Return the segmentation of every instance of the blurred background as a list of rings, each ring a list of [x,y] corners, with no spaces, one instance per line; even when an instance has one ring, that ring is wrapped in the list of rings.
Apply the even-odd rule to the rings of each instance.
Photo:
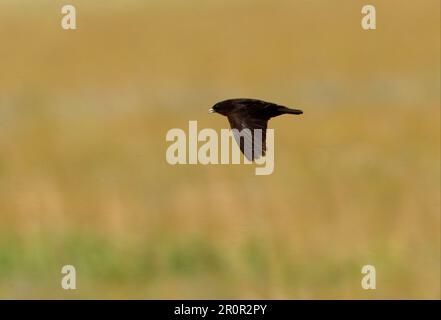
[[[0,298],[218,298],[327,299],[440,298],[440,3],[436,0],[340,1],[312,0],[221,0],[29,1],[4,0],[0,1],[0,280]],[[254,97],[305,110],[303,117],[280,117],[269,123],[275,130],[275,172],[269,176],[255,176],[253,165],[208,166],[194,165],[170,166],[165,159],[167,131],[172,128],[187,128],[189,120],[198,120],[199,128],[228,128],[226,119],[206,112],[216,101],[236,97]],[[360,25],[362,5],[375,4],[377,11],[377,31],[363,31]],[[78,30],[66,31],[60,27],[62,5],[76,5]],[[77,291],[61,290],[62,265],[73,264],[77,271]],[[368,263],[377,269],[377,289],[366,291],[361,288],[361,268]]]

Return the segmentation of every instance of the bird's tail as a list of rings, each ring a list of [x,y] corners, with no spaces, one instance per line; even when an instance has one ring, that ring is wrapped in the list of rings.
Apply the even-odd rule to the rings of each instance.
[[[303,114],[303,111],[298,109],[293,109],[282,106],[280,106],[279,105],[278,110],[281,114]]]

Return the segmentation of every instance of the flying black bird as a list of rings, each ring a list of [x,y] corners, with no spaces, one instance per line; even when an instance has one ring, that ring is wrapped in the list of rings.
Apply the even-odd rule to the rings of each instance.
[[[242,152],[248,160],[255,160],[266,154],[266,135],[267,123],[270,118],[285,114],[302,114],[302,110],[292,109],[279,105],[255,99],[227,99],[216,104],[208,111],[211,113],[218,113],[227,117],[233,132],[234,137]],[[260,133],[255,129],[260,129]],[[254,140],[256,134],[256,142]]]

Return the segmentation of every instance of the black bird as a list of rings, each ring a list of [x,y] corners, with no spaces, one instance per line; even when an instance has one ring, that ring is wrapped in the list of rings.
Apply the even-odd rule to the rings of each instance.
[[[218,113],[227,117],[233,132],[234,137],[242,152],[248,160],[255,160],[266,154],[266,135],[267,123],[270,118],[285,114],[302,114],[303,111],[296,109],[292,109],[272,103],[256,99],[250,99],[242,98],[240,99],[230,99],[222,101],[214,105],[209,111],[211,113]],[[261,129],[261,139],[254,141],[255,129]]]

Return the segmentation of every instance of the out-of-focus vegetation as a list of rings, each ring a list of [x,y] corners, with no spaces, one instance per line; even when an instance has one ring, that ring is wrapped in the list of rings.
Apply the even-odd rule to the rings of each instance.
[[[1,1],[0,6],[0,266],[0,298],[440,298],[440,4],[438,0],[410,1],[371,1],[377,8],[377,31],[363,31],[360,26],[362,1],[247,1],[69,1],[77,7],[78,31],[63,31],[60,26],[62,1]],[[218,100],[232,97],[256,97],[304,109],[303,117],[280,117],[269,123],[276,131],[275,172],[270,176],[255,176],[252,166],[169,166],[165,160],[165,133],[172,127],[186,128],[189,120],[198,120],[199,127],[227,128],[227,120],[206,112]],[[61,266],[72,263],[77,269],[77,291],[61,290]],[[377,290],[365,291],[360,287],[362,265],[371,264],[377,267]]]

